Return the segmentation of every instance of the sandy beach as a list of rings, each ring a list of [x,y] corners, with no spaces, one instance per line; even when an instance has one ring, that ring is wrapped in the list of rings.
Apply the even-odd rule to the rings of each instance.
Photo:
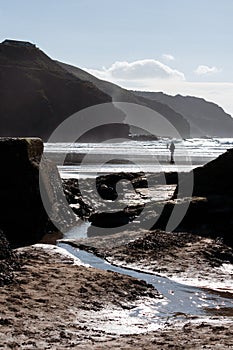
[[[141,303],[148,304],[153,301],[161,301],[162,297],[153,287],[131,277],[83,266],[79,260],[60,248],[40,244],[15,250],[21,265],[20,269],[15,272],[15,283],[1,287],[1,315],[0,322],[1,326],[0,343],[0,349],[136,349],[230,349],[233,345],[233,317],[224,320],[221,316],[215,316],[196,322],[192,320],[174,323],[168,321],[166,327],[151,330],[149,324],[131,324],[127,318],[128,312]],[[121,332],[121,328],[130,329],[129,333]],[[118,325],[118,331],[113,331]]]
[[[153,190],[151,199],[143,195],[145,181],[139,173],[132,181],[135,187],[126,211],[121,210],[116,218],[117,229],[114,234],[103,235],[101,227],[105,227],[107,233],[114,217],[98,211],[94,212],[92,207],[83,203],[76,180],[68,180],[65,185],[65,193],[71,207],[76,207],[75,215],[81,214],[86,221],[77,226],[74,236],[65,235],[50,229],[39,244],[22,246],[12,252],[2,232],[0,245],[1,263],[0,327],[0,349],[161,349],[231,349],[233,345],[233,248],[226,244],[231,221],[227,220],[230,212],[228,206],[218,208],[221,203],[231,204],[222,188],[222,181],[212,184],[217,194],[222,194],[211,205],[210,209],[215,211],[215,217],[220,228],[224,228],[222,236],[210,231],[211,235],[199,229],[200,234],[187,231],[167,232],[157,229],[129,229],[125,230],[121,226],[122,222],[138,215],[144,200],[149,201],[149,214],[154,215],[155,207]],[[115,185],[125,174],[109,176],[109,183],[98,182],[100,192],[106,197],[107,204],[116,197]],[[99,267],[78,255],[78,252],[89,252],[93,258],[99,257],[105,268]],[[169,193],[164,189],[163,201],[170,197],[175,179],[174,173],[168,176]],[[194,201],[200,211],[190,211],[189,223],[194,223],[202,208],[198,201]],[[223,163],[218,169],[225,171],[225,157],[232,159],[231,151],[223,157]],[[228,186],[232,174],[227,172],[224,186]],[[204,216],[204,224],[212,223],[212,217]],[[163,278],[164,288],[160,288],[155,279],[160,283]],[[94,208],[95,199],[90,188]],[[99,222],[103,226],[97,227],[94,224]],[[123,275],[122,267],[127,268]],[[203,189],[207,188],[204,182]]]

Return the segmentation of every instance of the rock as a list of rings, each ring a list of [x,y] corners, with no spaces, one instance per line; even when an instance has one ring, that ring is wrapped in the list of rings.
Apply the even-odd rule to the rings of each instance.
[[[233,181],[233,148],[224,153],[214,160],[202,167],[197,168],[193,170],[194,178],[193,198],[182,198],[178,201],[176,199],[178,188],[176,189],[174,197],[172,201],[168,201],[159,219],[153,227],[154,228],[158,228],[165,229],[171,213],[175,205],[181,208],[189,203],[189,207],[187,212],[175,231],[184,231],[196,233],[202,235],[210,236],[215,238],[219,237],[228,245],[233,246]],[[184,178],[184,182],[189,180]],[[182,196],[182,192],[179,194]]]
[[[116,189],[109,185],[109,186],[103,183],[104,184],[99,184],[97,187],[98,192],[101,196],[103,199],[110,200],[115,200],[118,196]]]
[[[0,258],[1,262],[3,260],[12,258],[13,254],[12,250],[11,249],[10,245],[5,236],[2,230],[0,230]]]
[[[94,184],[86,182],[86,185],[90,198],[88,198],[81,193],[79,187],[79,183],[78,179],[64,179],[62,180],[64,192],[66,196],[68,203],[72,205],[79,204],[80,208],[85,212],[90,214],[93,213],[95,205],[99,200],[99,195],[105,200],[115,201],[118,197],[116,186],[120,181],[125,180],[131,182],[134,189],[141,188],[147,188],[148,186],[147,181],[143,172],[135,173],[129,173],[121,172],[107,175],[103,175],[96,178],[96,183],[95,183],[98,193],[99,194],[94,193],[93,188],[90,187]],[[132,211],[138,211],[138,208],[131,207],[126,209],[127,212]]]
[[[10,243],[14,247],[30,244],[38,242],[49,229],[51,216],[56,224],[56,221],[62,228],[62,221],[66,221],[63,226],[72,224],[76,219],[68,205],[65,206],[64,197],[59,175],[56,167],[51,163],[45,160],[43,161],[43,165],[41,183],[41,190],[48,206],[49,217],[45,209],[41,197],[39,182],[39,167],[43,151],[43,144],[41,140],[37,138],[0,138],[0,152],[2,168],[0,174],[0,188],[1,202],[0,225]],[[70,210],[70,213],[62,214],[66,209]]]
[[[63,179],[62,182],[63,190],[67,201],[75,214],[83,220],[87,219],[93,211],[93,210],[83,199],[81,192],[80,192],[78,179],[70,178],[72,179]]]
[[[43,157],[40,163],[40,193],[43,197],[43,205],[49,218],[49,225],[46,229],[46,233],[50,226],[54,231],[54,229],[65,233],[68,229],[77,224],[77,218],[67,201],[63,191],[62,182],[58,171],[56,166],[50,161]]]
[[[119,211],[111,213],[105,212],[107,213],[96,213],[91,215],[89,219],[93,226],[105,228],[112,228],[122,226],[129,223],[130,219],[126,212],[122,210],[123,211]]]
[[[116,186],[119,181],[123,180],[127,180],[131,182],[133,186],[134,189],[139,188],[144,188],[148,187],[147,181],[143,172],[132,173],[118,172],[120,173],[115,173],[107,175],[99,176],[96,180],[96,186],[99,193],[103,199],[110,200],[115,200],[118,196],[116,189]]]
[[[63,179],[62,182],[63,187],[65,195],[66,195],[67,199],[70,203],[76,203],[74,202],[73,202],[75,197],[77,196],[81,196],[81,193],[79,189],[79,184],[78,179],[71,178],[73,179]]]
[[[165,183],[170,184],[176,184],[178,180],[178,174],[175,172],[166,173],[150,174],[147,176],[142,172],[130,173],[120,172],[97,177],[94,183],[86,181],[85,185],[87,192],[83,198],[79,188],[79,179],[63,179],[63,186],[66,197],[75,214],[85,220],[88,219],[92,224],[88,230],[88,236],[106,235],[106,231],[102,228],[108,228],[112,230],[107,230],[107,234],[119,233],[122,229],[123,226],[129,223],[132,230],[138,228],[133,224],[133,220],[140,215],[145,205],[144,198],[140,191],[140,189],[148,188],[148,182],[157,185]],[[123,187],[123,192],[127,190],[126,186],[130,183],[135,192],[135,198],[137,198],[134,204],[126,205],[123,210],[120,205],[117,212],[117,202],[115,207],[114,205],[115,213],[111,208],[111,203],[106,201],[115,201],[122,192],[117,193],[117,186],[120,182]],[[151,217],[149,219],[152,227],[155,221],[154,203],[146,205],[150,207],[148,213]],[[98,206],[99,198],[99,194],[104,199],[105,203]],[[93,185],[97,187],[98,194],[94,192],[92,187]],[[141,196],[139,201],[137,196]],[[148,227],[147,221],[145,226]]]
[[[214,160],[201,167],[194,169],[194,184],[193,195],[196,196],[222,195],[225,196],[233,196],[233,149],[229,149],[229,150]]]
[[[0,229],[0,287],[4,285],[4,284],[8,284],[12,282],[14,278],[14,270],[19,268],[19,264],[18,260],[16,256],[13,252],[8,241],[7,240],[3,232]]]

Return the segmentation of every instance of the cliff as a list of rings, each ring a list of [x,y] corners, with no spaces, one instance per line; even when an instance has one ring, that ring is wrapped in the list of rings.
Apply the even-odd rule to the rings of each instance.
[[[133,103],[150,108],[156,112],[160,113],[166,119],[175,127],[182,137],[186,138],[190,136],[190,127],[188,121],[179,113],[166,104],[148,99],[141,96],[138,96],[127,90],[122,88],[115,84],[105,81],[99,79],[79,68],[60,62],[58,62],[59,65],[78,78],[84,81],[93,83],[95,86],[103,92],[111,96],[114,102],[124,102]],[[160,136],[167,136],[165,135],[157,135]],[[131,132],[135,132],[132,129]]]
[[[190,126],[191,137],[200,137],[204,136],[217,137],[232,137],[233,133],[233,119],[229,114],[225,113],[223,109],[216,104],[197,97],[176,95],[177,96],[170,96],[165,94],[161,92],[152,92],[134,91],[135,95],[152,100],[152,101],[165,104],[184,117],[189,122]]]
[[[87,107],[112,101],[111,97],[100,90],[90,82],[84,81],[69,73],[35,46],[22,46],[17,43],[13,45],[0,44],[0,136],[35,136],[47,140],[50,135],[53,131],[61,122],[74,113]],[[112,106],[116,122],[122,122],[125,116]],[[92,137],[100,137],[102,131],[98,130],[90,133],[88,140]],[[118,130],[119,137],[128,135],[128,132]],[[111,138],[111,126],[108,131]]]

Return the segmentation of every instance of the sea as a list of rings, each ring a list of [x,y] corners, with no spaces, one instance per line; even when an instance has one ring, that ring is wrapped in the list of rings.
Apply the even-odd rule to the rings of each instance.
[[[91,178],[101,174],[107,174],[119,172],[137,172],[142,171],[145,173],[152,173],[176,171],[181,172],[189,171],[194,168],[203,165],[216,158],[221,154],[233,147],[233,138],[194,138],[173,140],[175,147],[174,157],[175,163],[170,165],[170,156],[169,145],[171,140],[167,138],[160,138],[162,139],[151,141],[137,141],[129,140],[117,143],[110,143],[106,142],[98,143],[45,143],[45,155],[56,163],[62,178]],[[69,162],[65,161],[67,154],[71,156]]]

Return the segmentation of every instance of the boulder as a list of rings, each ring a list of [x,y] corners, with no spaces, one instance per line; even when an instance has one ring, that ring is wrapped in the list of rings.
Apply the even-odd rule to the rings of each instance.
[[[13,247],[21,246],[38,242],[49,229],[51,227],[50,218],[52,217],[55,224],[57,219],[58,225],[65,221],[63,226],[72,224],[75,218],[65,201],[60,178],[56,167],[51,163],[45,160],[43,161],[43,165],[41,181],[41,186],[39,186],[39,171],[43,150],[43,142],[37,138],[0,138],[0,153],[2,168],[0,174],[0,195],[1,200],[0,227],[4,232],[8,240]],[[45,209],[41,196],[41,191],[46,199],[48,215]],[[67,209],[69,213],[62,214]]]
[[[231,149],[219,156],[219,157],[203,166],[193,170],[194,178],[193,197],[189,198],[183,197],[181,192],[178,194],[182,197],[177,201],[177,197],[178,188],[177,186],[173,200],[167,202],[159,219],[153,227],[153,229],[158,228],[165,229],[171,213],[175,205],[180,207],[190,204],[187,212],[175,231],[183,231],[196,233],[200,235],[204,235],[222,239],[228,245],[233,246],[233,181],[233,149]],[[188,181],[184,176],[184,181]]]
[[[130,220],[130,218],[124,210],[111,213],[104,212],[102,213],[95,213],[90,216],[89,220],[92,224],[93,226],[105,228],[112,228],[122,226],[128,224]]]
[[[205,197],[211,195],[228,195],[233,196],[233,149],[230,149],[215,159],[208,163],[203,166],[194,169],[193,172],[194,179],[193,196],[200,196]],[[186,181],[185,176],[183,176],[185,181]]]
[[[118,195],[116,188],[117,184],[121,181],[123,180],[131,182],[132,185],[134,189],[139,188],[147,188],[148,186],[146,178],[144,173],[142,172],[128,173],[124,172],[120,172],[118,173],[114,173],[97,177],[96,181],[96,185],[98,192],[103,199],[107,200],[111,200],[113,201],[117,199]]]

